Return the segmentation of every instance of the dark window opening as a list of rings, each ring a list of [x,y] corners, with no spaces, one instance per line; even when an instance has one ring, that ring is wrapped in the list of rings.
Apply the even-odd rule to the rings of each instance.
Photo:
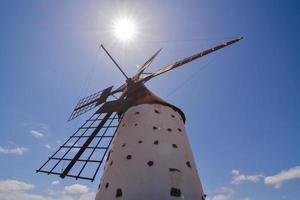
[[[171,196],[180,197],[181,196],[181,192],[180,189],[176,188],[171,188],[170,194]]]
[[[170,132],[173,130],[170,128],[166,129]]]
[[[112,160],[110,163],[110,166],[112,166],[113,162]]]
[[[108,188],[109,186],[109,182],[107,182],[105,186],[105,188]]]
[[[175,118],[175,115],[172,114],[171,117],[174,118]]]
[[[137,126],[139,124],[135,123],[134,126]]]
[[[122,126],[123,128],[125,125],[125,123],[123,123]]]
[[[122,147],[125,147],[127,145],[124,143],[123,142]]]
[[[154,110],[156,111],[154,112],[159,114],[161,112],[157,110]]]
[[[178,146],[176,144],[172,144],[173,149],[174,148],[178,148]]]
[[[119,197],[123,196],[122,195],[122,191],[119,187],[116,191],[116,198]]]
[[[155,130],[159,129],[155,126],[153,126],[153,129]]]
[[[182,132],[182,129],[178,128],[177,130],[180,132]]]
[[[154,163],[153,161],[148,161],[147,164],[150,168]]]
[[[191,167],[191,165],[189,161],[187,161],[186,164],[190,169]]]
[[[101,184],[98,185],[98,191],[100,188]]]
[[[133,157],[131,155],[127,155],[126,158],[128,160],[129,160]]]
[[[181,172],[179,169],[173,168],[169,168],[169,171],[174,172],[172,171]]]
[[[142,143],[141,139],[139,142],[138,140],[138,143]]]
[[[136,115],[140,113],[141,112],[136,111],[138,112],[135,112]]]
[[[155,143],[153,144],[158,145],[159,141],[157,140],[153,142]]]

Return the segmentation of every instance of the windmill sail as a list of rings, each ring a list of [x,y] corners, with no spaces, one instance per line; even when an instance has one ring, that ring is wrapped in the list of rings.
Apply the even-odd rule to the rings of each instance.
[[[110,113],[106,114],[100,113],[94,113],[64,144],[36,171],[39,172],[50,174],[58,175],[62,178],[67,177],[72,177],[78,179],[84,179],[93,181],[103,162],[107,153],[113,138],[116,130],[118,126],[118,117],[117,113]]]
[[[81,99],[79,101],[76,105],[68,120],[69,121],[81,115],[99,105],[105,102],[110,94],[113,86],[112,86],[103,90]]]
[[[169,71],[173,69],[183,65],[197,59],[207,55],[225,47],[237,42],[241,40],[243,38],[238,38],[224,43],[220,45],[214,47],[198,53],[191,56],[178,61],[174,63],[161,68],[157,71],[146,77],[141,80],[143,82],[145,82],[159,75]]]

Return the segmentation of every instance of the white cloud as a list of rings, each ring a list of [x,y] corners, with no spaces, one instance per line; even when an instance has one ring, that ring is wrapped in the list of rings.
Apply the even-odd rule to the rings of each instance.
[[[212,197],[208,197],[205,199],[210,200],[227,200],[232,199],[232,195],[234,192],[234,190],[233,189],[229,187],[224,186],[214,192],[214,195]]]
[[[21,181],[8,179],[9,180],[0,180],[0,192],[11,192],[20,191],[29,190],[35,187],[34,186],[34,185],[24,182]]]
[[[237,170],[232,170],[232,175],[233,175],[231,183],[236,185],[240,184],[244,182],[251,182],[255,183],[260,181],[260,180],[265,177],[264,176],[260,174],[252,175],[251,175],[239,174],[241,173]]]
[[[233,169],[232,171],[232,175],[239,175],[239,170]]]
[[[19,192],[7,193],[9,192],[0,193],[0,199],[3,200],[51,200],[49,199],[41,197],[43,196],[38,195],[34,195],[26,193],[22,191],[17,191]]]
[[[22,125],[28,127],[32,127],[36,129],[41,129],[45,131],[49,131],[47,130],[49,129],[47,124],[43,123],[31,122],[26,122],[22,123]]]
[[[61,182],[57,180],[55,181],[54,181],[50,184],[53,185],[57,185]]]
[[[231,198],[227,195],[222,194],[218,194],[214,196],[210,199],[213,200],[228,200]]]
[[[272,176],[269,176],[265,177],[264,182],[265,184],[274,185],[275,188],[279,188],[282,184],[284,182],[294,179],[300,178],[300,166],[296,166],[296,167],[291,168],[287,170],[284,170],[279,173]]]
[[[7,154],[13,154],[20,155],[24,154],[24,152],[28,151],[28,149],[24,147],[22,147],[8,148],[2,147],[0,145],[0,153]]]
[[[4,193],[0,193],[0,199],[3,200],[43,200],[90,200],[95,198],[95,197],[94,193],[90,193],[78,196],[78,197],[67,195],[60,194],[55,196],[43,195],[35,194],[31,194],[26,192],[20,191],[22,192]]]
[[[234,190],[232,188],[228,187],[221,187],[217,192],[221,194],[230,194],[234,193]]]
[[[44,134],[38,131],[34,130],[30,130],[30,134],[34,137],[38,139],[44,136]]]
[[[66,186],[64,187],[64,191],[65,193],[76,194],[81,194],[88,193],[88,187],[84,185],[76,184],[70,186]]]
[[[91,200],[95,199],[96,194],[92,192],[89,192],[89,193],[81,195],[78,200]]]
[[[58,200],[56,199],[63,200],[87,200],[94,199],[95,197],[95,193],[93,192],[87,192],[88,190],[87,186],[83,186],[84,190],[81,191],[87,191],[83,193],[72,193],[72,195],[65,194],[64,191],[60,191],[54,192],[51,194],[46,195],[28,193],[28,191],[34,188],[34,185],[32,184],[21,181],[8,179],[9,180],[0,180],[0,199],[3,200],[14,200],[18,199],[19,200]]]
[[[48,149],[50,150],[54,150],[52,151],[57,150],[49,144],[45,144],[44,146]]]
[[[250,200],[250,198],[246,197],[241,200]]]

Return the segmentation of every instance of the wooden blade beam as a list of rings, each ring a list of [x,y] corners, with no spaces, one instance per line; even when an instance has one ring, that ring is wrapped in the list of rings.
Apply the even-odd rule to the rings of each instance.
[[[149,67],[154,60],[161,51],[162,49],[161,47],[151,58],[146,61],[142,67],[141,67],[133,78],[134,80],[138,80],[143,72],[144,72],[145,69]]]
[[[113,94],[120,92],[125,92],[127,88],[127,83],[125,83],[119,87],[115,90],[110,93]]]
[[[60,176],[61,178],[65,178],[68,174],[72,168],[79,159],[89,145],[93,140],[99,131],[104,125],[108,119],[109,119],[112,114],[111,111],[109,114],[108,112],[105,116],[94,131],[92,133],[90,136],[82,146],[75,156],[74,157],[70,162],[69,164],[64,170]]]
[[[214,47],[201,52],[193,55],[189,57],[185,58],[174,63],[161,68],[157,71],[146,77],[142,79],[141,78],[141,82],[145,82],[159,75],[169,71],[173,69],[183,65],[197,59],[207,55],[223,48],[233,44],[244,38],[242,37],[224,43],[220,45]]]
[[[95,112],[98,113],[102,113],[115,112],[120,113],[118,112],[123,112],[128,108],[128,104],[126,100],[120,99],[117,100],[108,102],[107,102]]]

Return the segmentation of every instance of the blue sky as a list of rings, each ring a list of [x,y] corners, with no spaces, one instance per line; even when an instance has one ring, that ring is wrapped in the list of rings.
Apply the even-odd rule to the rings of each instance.
[[[204,189],[210,200],[266,200],[295,200],[300,198],[300,70],[298,62],[300,41],[299,36],[300,6],[298,1],[263,0],[243,1],[233,0],[223,1],[211,0],[199,1],[37,1],[0,1],[1,44],[0,53],[0,106],[1,135],[0,148],[0,199],[87,199],[93,197],[97,187],[99,179],[93,183],[69,179],[61,180],[57,177],[34,173],[35,171],[57,146],[80,125],[80,120],[68,123],[66,120],[77,100],[89,94],[112,85],[118,86],[125,80],[104,53],[99,50],[99,44],[103,43],[128,74],[133,75],[137,68],[161,46],[162,51],[149,70],[151,71],[189,55],[235,37],[244,36],[244,40],[239,43],[156,78],[146,85],[154,92],[183,110],[187,119],[186,126]],[[131,44],[124,45],[116,41],[111,32],[111,23],[121,15],[130,15],[138,22],[139,35]]]

